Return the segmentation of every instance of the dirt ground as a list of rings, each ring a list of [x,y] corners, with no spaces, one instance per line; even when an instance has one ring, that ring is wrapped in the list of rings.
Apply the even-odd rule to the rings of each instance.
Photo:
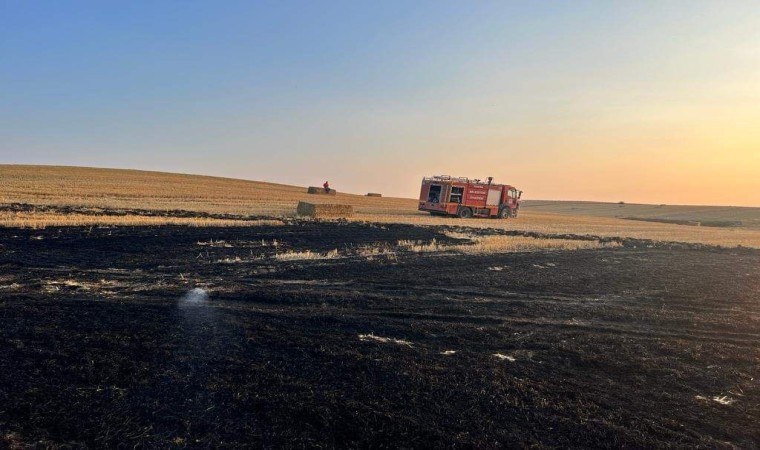
[[[0,446],[85,447],[304,447],[613,447],[760,447],[760,251],[622,240],[619,248],[474,255],[405,252],[394,245],[400,240],[449,242],[445,227],[306,222],[241,228],[127,227],[0,229]],[[311,259],[298,259],[308,250]]]

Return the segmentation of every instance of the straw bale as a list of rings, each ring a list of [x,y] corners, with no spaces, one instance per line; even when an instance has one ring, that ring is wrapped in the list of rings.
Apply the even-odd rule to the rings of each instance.
[[[330,188],[327,192],[323,187],[321,187],[309,186],[307,191],[309,194],[326,195],[335,195],[338,193],[333,189]]]
[[[351,205],[335,204],[315,204],[301,201],[298,205],[297,210],[297,214],[301,216],[320,218],[341,218],[350,217],[353,213],[353,209]]]

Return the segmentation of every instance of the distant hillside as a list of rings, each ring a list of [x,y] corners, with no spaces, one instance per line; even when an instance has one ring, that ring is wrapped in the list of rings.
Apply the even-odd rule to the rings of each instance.
[[[24,165],[0,165],[0,202],[44,205],[163,210],[178,209],[198,212],[281,216],[293,214],[299,200],[351,204],[358,213],[390,215],[418,215],[416,199],[372,197],[342,193],[332,197],[307,194],[306,187],[219,177],[133,170],[56,166]],[[526,200],[523,204],[523,213],[548,213],[581,216],[650,219],[669,222],[675,221],[698,222],[705,224],[734,225],[739,221],[744,228],[760,229],[760,208],[711,206],[685,206],[603,203],[599,202]]]
[[[314,202],[332,202],[350,204],[359,212],[385,214],[406,213],[416,211],[416,200],[408,199],[370,197],[341,193],[330,197],[307,194],[305,187],[263,182],[217,177],[133,170],[56,166],[22,165],[0,165],[0,201],[7,203],[17,202],[39,205],[61,205],[111,208],[176,209],[205,212],[262,215],[287,215],[293,213],[299,200],[308,200]]]
[[[746,228],[760,229],[760,208],[747,207],[713,206],[661,205],[572,201],[555,201],[525,200],[522,207],[526,211],[547,212],[552,213],[617,218],[651,219],[657,221],[677,223],[682,222],[698,222],[704,225],[724,226],[739,225]]]
[[[78,225],[147,225],[176,224],[202,226],[242,225],[232,216],[293,216],[299,200],[321,203],[338,203],[352,205],[356,213],[352,220],[366,220],[374,222],[497,228],[545,233],[624,237],[660,241],[693,242],[726,246],[742,246],[760,248],[760,222],[757,208],[695,207],[681,206],[631,205],[585,202],[554,202],[526,201],[519,217],[513,220],[439,218],[418,212],[416,199],[382,198],[340,193],[334,196],[308,194],[306,187],[217,177],[130,170],[71,167],[16,165],[0,165],[0,208],[0,226],[35,227]],[[685,226],[620,219],[615,217],[632,217],[673,220],[719,220],[742,221],[742,228],[726,227]],[[207,214],[188,217],[175,209]]]

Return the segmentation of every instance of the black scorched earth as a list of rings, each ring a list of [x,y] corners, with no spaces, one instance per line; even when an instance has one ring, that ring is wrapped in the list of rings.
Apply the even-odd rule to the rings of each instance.
[[[450,242],[444,229],[394,225],[312,222],[240,228],[153,227],[0,229],[0,447],[241,447],[245,446],[374,447],[653,447],[735,446],[749,448],[760,446],[760,251],[621,240],[618,248],[488,255],[418,254],[398,248],[398,240]]]

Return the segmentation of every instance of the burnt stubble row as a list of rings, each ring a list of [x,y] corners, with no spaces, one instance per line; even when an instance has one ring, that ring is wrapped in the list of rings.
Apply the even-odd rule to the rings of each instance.
[[[279,226],[228,228],[159,227],[0,229],[0,445],[74,448],[135,447],[359,446],[364,447],[683,447],[732,445],[755,449],[760,441],[760,252],[750,250],[626,241],[621,247],[593,250],[472,255],[395,253],[366,258],[354,250],[369,245],[392,245],[399,240],[448,241],[440,228],[369,224],[308,222]],[[278,252],[327,252],[336,248],[342,257],[308,260],[279,260]]]

